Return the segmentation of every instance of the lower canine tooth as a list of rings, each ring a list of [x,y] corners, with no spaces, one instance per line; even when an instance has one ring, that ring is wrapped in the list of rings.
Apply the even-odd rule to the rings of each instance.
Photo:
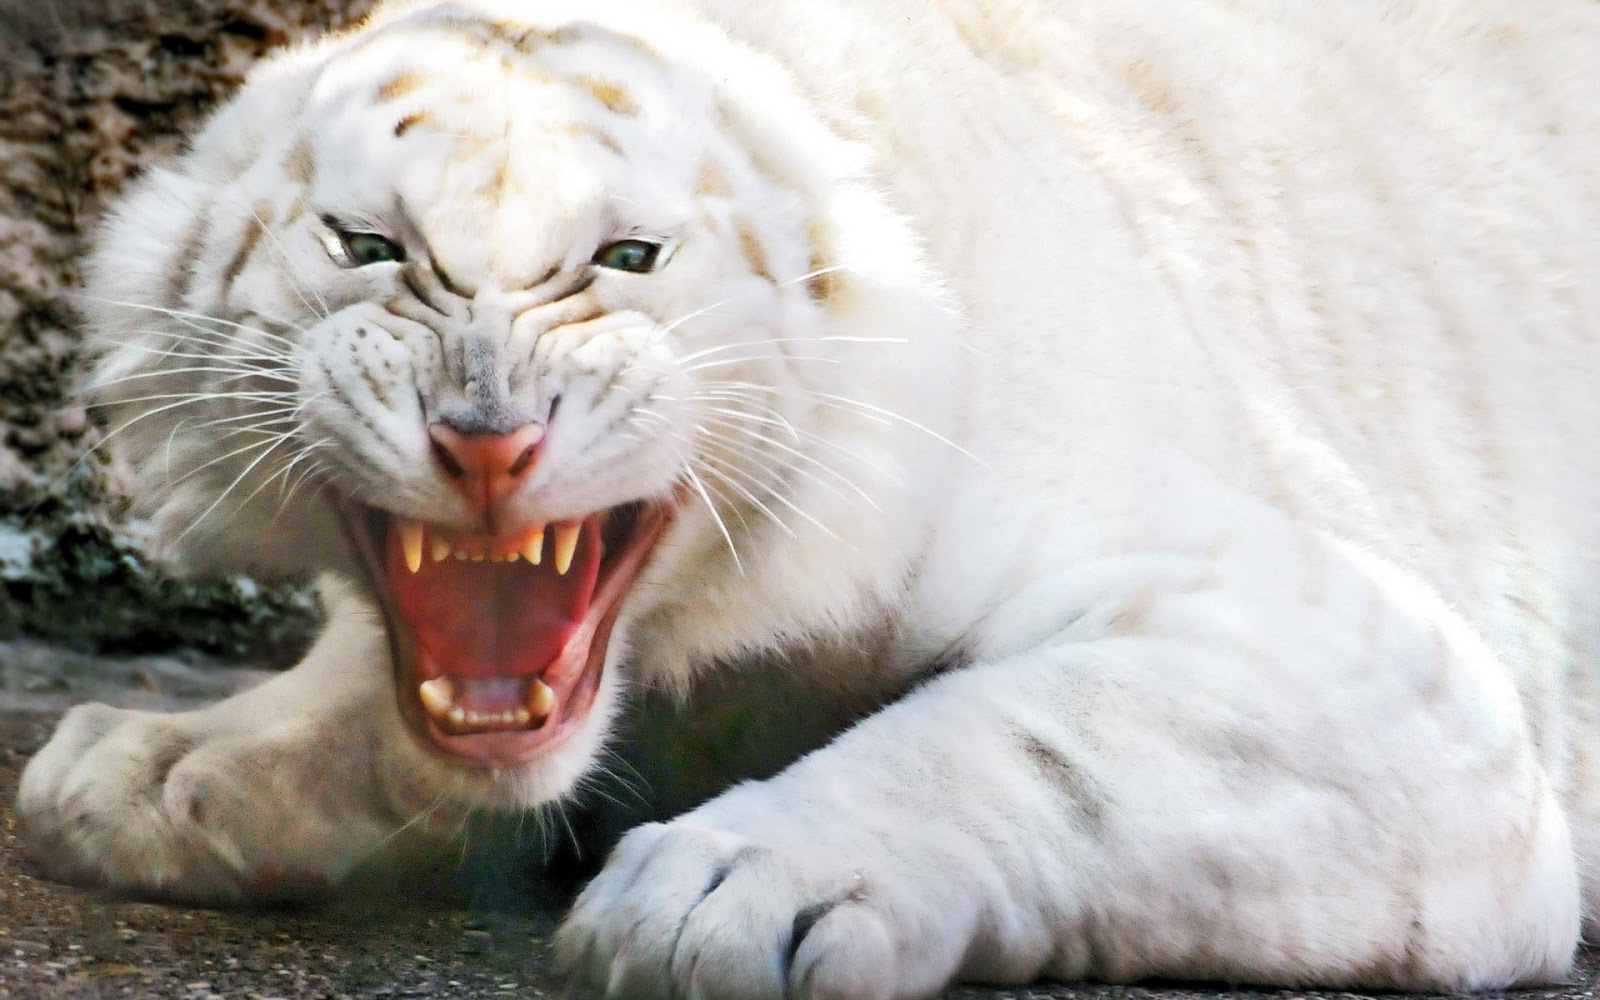
[[[449,678],[439,677],[420,683],[418,690],[419,699],[429,713],[437,717],[449,716],[453,707],[455,692]]]
[[[437,536],[433,538],[431,545],[431,556],[434,561],[441,561],[448,557],[452,554],[453,549],[449,541],[445,538]]]
[[[556,706],[556,696],[552,688],[540,679],[535,678],[530,685],[527,708],[530,714],[530,720],[535,719],[543,720],[549,716]]]

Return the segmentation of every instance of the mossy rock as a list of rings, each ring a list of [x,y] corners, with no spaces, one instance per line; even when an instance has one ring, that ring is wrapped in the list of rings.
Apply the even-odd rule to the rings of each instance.
[[[95,652],[146,652],[192,649],[222,658],[265,664],[288,663],[303,649],[319,617],[303,582],[264,586],[246,579],[199,581],[176,578],[148,560],[136,524],[128,523],[96,446],[105,431],[73,395],[81,337],[72,301],[87,240],[105,206],[144,165],[175,153],[202,116],[237,86],[249,66],[268,50],[305,34],[352,20],[370,8],[369,0],[0,0],[0,638],[39,637]]]

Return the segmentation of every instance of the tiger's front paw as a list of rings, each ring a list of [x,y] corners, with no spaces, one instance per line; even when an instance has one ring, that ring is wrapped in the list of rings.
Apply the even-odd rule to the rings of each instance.
[[[361,798],[362,789],[348,787],[353,777],[329,759],[337,756],[330,739],[303,720],[292,719],[241,732],[202,711],[171,714],[123,710],[91,703],[69,711],[46,746],[32,759],[23,774],[17,806],[28,856],[51,878],[142,896],[206,904],[311,897],[338,883],[383,834],[353,822],[347,803]]]
[[[884,844],[863,834],[841,838],[836,827],[824,838],[813,838],[774,815],[772,823],[726,822],[703,809],[671,823],[646,825],[624,837],[601,874],[581,895],[557,939],[558,953],[569,972],[618,998],[690,997],[702,1000],[742,1000],[910,998],[933,995],[949,980],[964,948],[962,918],[937,906],[937,895],[918,888],[939,879],[922,880],[895,860]]]

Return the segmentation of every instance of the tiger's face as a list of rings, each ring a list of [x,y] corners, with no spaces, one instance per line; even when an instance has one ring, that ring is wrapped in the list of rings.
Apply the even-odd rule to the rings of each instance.
[[[829,506],[871,504],[894,474],[868,439],[889,421],[861,387],[898,384],[897,330],[880,307],[898,283],[923,287],[912,237],[855,178],[856,154],[803,111],[776,78],[770,94],[726,94],[692,68],[693,38],[674,54],[594,23],[520,24],[445,5],[414,8],[264,66],[175,167],[154,173],[114,216],[95,262],[90,309],[105,351],[94,380],[117,446],[138,474],[137,493],[172,549],[201,564],[275,572],[338,571],[364,580],[387,623],[402,714],[422,743],[464,766],[499,772],[553,760],[576,734],[576,758],[591,754],[613,699],[607,652],[621,653],[619,621],[655,621],[658,646],[747,644],[784,629],[788,619],[751,620],[764,585],[803,566],[780,555],[785,546],[830,546],[841,537]],[[815,574],[816,601],[857,601],[841,570]],[[783,129],[764,122],[756,103],[790,116]],[[844,242],[864,248],[859,265],[845,259]],[[925,308],[905,311],[904,322],[927,325]]]

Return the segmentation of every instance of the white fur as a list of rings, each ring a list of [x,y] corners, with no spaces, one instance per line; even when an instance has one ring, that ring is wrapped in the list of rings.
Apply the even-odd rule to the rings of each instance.
[[[1595,176],[1600,8],[1579,2],[1273,4],[866,0],[787,4],[465,0],[446,11],[417,0],[391,5],[369,26],[269,62],[179,164],[147,181],[114,218],[96,261],[96,328],[109,345],[99,378],[116,420],[149,411],[118,378],[158,369],[174,324],[126,303],[156,304],[197,215],[210,217],[185,303],[205,315],[285,317],[269,344],[304,419],[284,448],[324,441],[306,489],[236,457],[182,478],[219,449],[178,415],[145,418],[120,436],[145,477],[137,489],[180,552],[202,562],[351,574],[328,498],[345,495],[446,524],[463,516],[431,468],[415,403],[451,398],[448,344],[478,338],[521,366],[509,390],[532,403],[563,393],[548,456],[519,502],[543,518],[571,516],[668,488],[689,465],[708,477],[628,599],[585,737],[516,772],[492,777],[443,770],[400,729],[379,637],[332,655],[344,618],[301,668],[234,703],[171,719],[97,709],[72,716],[26,772],[19,808],[53,872],[191,899],[248,896],[272,863],[336,882],[406,809],[422,799],[528,808],[571,789],[594,759],[624,682],[682,690],[713,666],[782,661],[840,705],[894,702],[771,780],[740,785],[674,822],[633,831],[577,905],[559,942],[573,968],[617,997],[923,997],[955,978],[1176,976],[1293,985],[1479,989],[1559,978],[1600,889],[1595,756],[1600,478],[1595,452],[1600,193]],[[310,203],[380,223],[398,193],[475,297],[429,331],[373,304],[396,294],[394,270],[335,268]],[[687,236],[659,274],[597,281],[600,326],[562,327],[526,288],[551,262],[580,263],[618,220]],[[475,14],[550,30],[573,21],[614,32],[562,45],[530,76],[488,38],[440,25]],[[302,748],[331,735],[378,751],[321,795]],[[636,113],[608,116],[565,82],[574,72],[622,82]],[[445,81],[375,107],[366,96],[399,71],[445,69]],[[264,741],[275,746],[271,797],[234,788]],[[222,280],[255,210],[273,225],[236,281]],[[201,763],[228,816],[185,826]],[[192,372],[148,379],[244,409]],[[370,378],[386,391],[336,406],[327,389]],[[289,177],[295,142],[316,152],[315,184]],[[831,295],[808,294],[816,251],[833,267]],[[172,731],[190,748],[171,770],[151,765]],[[412,109],[433,119],[394,139],[395,117]],[[628,399],[595,387],[634,379]]]

